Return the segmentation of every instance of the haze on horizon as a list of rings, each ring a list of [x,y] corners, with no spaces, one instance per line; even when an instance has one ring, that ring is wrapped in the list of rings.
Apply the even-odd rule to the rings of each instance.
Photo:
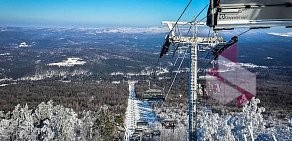
[[[159,26],[162,20],[176,20],[184,9],[189,0],[85,0],[60,0],[56,1],[48,0],[1,0],[0,5],[0,26],[31,26],[50,27],[54,26],[61,27],[87,27],[110,26],[136,26],[140,27],[151,26]],[[193,1],[191,5],[182,19],[185,21],[191,21],[194,16],[210,1],[206,0],[203,0],[201,1]],[[202,13],[202,19],[206,14],[207,13]]]

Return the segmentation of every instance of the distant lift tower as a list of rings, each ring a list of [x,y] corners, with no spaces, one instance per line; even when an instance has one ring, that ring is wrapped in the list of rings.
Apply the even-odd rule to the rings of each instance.
[[[198,71],[198,45],[202,45],[202,44],[210,46],[214,46],[219,43],[223,42],[223,38],[217,36],[216,32],[215,35],[211,37],[198,37],[198,27],[202,26],[206,26],[206,24],[204,23],[192,22],[177,22],[163,21],[162,24],[167,26],[169,28],[170,32],[169,36],[167,37],[170,43],[179,47],[185,45],[189,46],[190,52],[190,59],[189,92],[189,112],[188,110],[189,118],[189,131],[188,129],[189,136],[189,140],[196,140],[195,129],[196,131],[197,120],[196,122],[197,116],[197,97],[198,89],[197,85]]]

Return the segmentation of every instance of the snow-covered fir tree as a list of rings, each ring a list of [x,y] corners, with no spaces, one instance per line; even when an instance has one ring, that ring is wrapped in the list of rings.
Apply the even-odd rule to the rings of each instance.
[[[112,136],[108,134],[108,130],[112,130],[113,124],[108,125],[110,120],[114,119],[107,114],[109,113],[105,113],[105,107],[100,107],[99,111],[95,112],[89,111],[85,111],[79,116],[73,109],[67,108],[60,105],[56,105],[54,106],[52,101],[48,101],[47,103],[44,102],[40,104],[34,109],[28,109],[27,105],[23,106],[17,105],[13,111],[5,114],[2,112],[0,112],[1,119],[0,120],[0,141],[21,140],[41,140],[45,141],[52,140],[64,141],[73,140],[103,140],[110,139]],[[103,132],[106,136],[101,136]],[[105,121],[106,118],[108,121]],[[112,133],[113,131],[109,132]]]
[[[260,100],[254,98],[242,108],[242,112],[238,113],[228,113],[228,115],[224,115],[220,116],[216,113],[212,113],[210,110],[206,109],[198,112],[198,129],[197,134],[198,140],[207,141],[217,140],[222,141],[265,141],[288,140],[292,140],[292,131],[291,127],[279,123],[278,125],[268,128],[265,126],[266,122],[264,119],[262,113],[266,110],[262,107],[258,107]]]

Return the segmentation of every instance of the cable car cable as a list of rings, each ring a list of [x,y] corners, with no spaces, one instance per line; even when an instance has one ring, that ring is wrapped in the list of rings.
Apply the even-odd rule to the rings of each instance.
[[[208,3],[207,5],[193,18],[195,19],[191,22],[195,22],[196,20],[202,13],[209,5]]]
[[[183,62],[184,62],[185,57],[187,53],[187,48],[186,51],[185,50],[184,55],[181,61],[176,73],[171,84],[165,97],[165,101],[168,96],[172,88],[177,76],[179,72]]]
[[[184,14],[187,9],[192,2],[192,0],[189,1],[189,2],[179,17],[170,31],[167,35],[171,35],[170,34],[173,30],[181,18]]]
[[[160,58],[169,51],[168,50],[168,49],[170,45],[171,44],[169,40],[169,36],[174,29],[177,25],[177,24],[188,8],[192,2],[192,0],[190,0],[186,7],[185,7],[183,11],[175,23],[172,28],[167,35],[165,39],[165,41],[161,49],[160,56],[158,57]],[[157,60],[160,61],[159,59]]]

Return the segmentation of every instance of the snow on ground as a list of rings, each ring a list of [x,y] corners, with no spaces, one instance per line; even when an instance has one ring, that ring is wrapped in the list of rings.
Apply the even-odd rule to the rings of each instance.
[[[266,66],[261,66],[250,63],[238,63],[242,66],[248,68],[269,68]]]
[[[146,71],[142,70],[141,72],[137,73],[131,72],[127,73],[123,72],[113,72],[109,75],[114,76],[120,76],[118,75],[123,76],[149,76],[151,73],[151,71]]]
[[[67,60],[63,60],[62,62],[53,63],[47,64],[50,66],[57,66],[62,67],[60,66],[65,67],[71,67],[77,65],[83,65],[87,62],[84,61],[80,58],[67,58]]]
[[[147,101],[136,100],[137,106],[138,106],[139,114],[139,119],[137,120],[141,121],[145,121],[151,124],[154,124],[158,122],[157,118],[152,108],[151,109],[151,104]]]
[[[8,81],[12,81],[14,79],[10,78],[2,78],[4,79],[0,79],[0,82]]]
[[[269,33],[269,34],[277,36],[288,37],[292,37],[292,32],[288,32],[286,33]]]
[[[120,84],[122,82],[120,81],[112,81],[112,84]]]
[[[11,78],[2,78],[4,79],[0,79],[0,83],[1,81],[0,86],[0,87],[4,87],[10,85],[10,84],[14,84],[15,83],[10,83],[11,81],[15,81]],[[2,83],[2,84],[1,85],[1,83]]]
[[[149,126],[145,129],[144,126],[145,132],[147,132],[153,130],[158,130],[162,133],[161,134],[160,136],[153,136],[152,140],[163,140],[167,141],[178,140],[185,140],[187,133],[186,135],[187,128],[186,123],[182,120],[187,118],[187,114],[182,114],[181,109],[175,108],[174,109],[170,111],[169,108],[164,108],[167,109],[164,113],[157,113],[157,109],[154,111],[149,101],[145,101],[139,100],[136,98],[135,89],[135,82],[129,82],[129,94],[128,105],[126,113],[126,116],[124,124],[126,130],[125,135],[125,140],[128,140],[134,134],[135,130],[141,128],[141,126],[137,127],[137,122],[143,121],[144,122],[148,122]],[[176,127],[173,129],[165,129],[165,128],[161,126],[161,124],[158,119],[158,116],[161,118],[165,119],[167,118],[171,119],[175,119],[177,122]],[[156,114],[160,114],[157,116]]]
[[[129,93],[128,104],[125,116],[126,117],[125,120],[124,125],[126,130],[125,135],[125,139],[128,140],[129,138],[134,132],[136,125],[137,119],[138,121],[136,114],[137,104],[136,106],[135,98],[136,96],[134,90],[134,84],[136,83],[132,82],[129,82]]]
[[[266,57],[267,60],[273,60],[275,58],[270,57]]]
[[[0,87],[4,87],[10,85],[8,84],[0,84]]]
[[[21,48],[26,48],[31,46],[26,44],[28,43],[25,42],[21,42],[23,43],[20,43],[18,47]]]
[[[9,53],[4,53],[0,54],[0,56],[8,56],[12,54]]]
[[[144,67],[146,68],[137,73],[133,72],[127,72],[129,73],[123,72],[113,72],[109,75],[114,76],[120,76],[118,75],[123,76],[149,76],[154,73],[154,69],[152,69],[149,67]],[[157,76],[162,75],[170,72],[169,71],[167,68],[166,68],[156,68],[155,71],[156,71],[156,75],[159,75]],[[183,69],[182,72],[184,71]]]
[[[149,123],[149,126],[153,126],[152,127],[159,123],[157,118],[152,108],[151,109],[151,105],[149,102],[145,101],[138,100],[136,97],[135,90],[135,82],[130,81],[129,84],[129,92],[128,105],[126,113],[126,116],[124,124],[126,130],[125,135],[125,140],[128,140],[134,132],[137,127],[137,122],[141,121],[145,121]]]
[[[242,66],[240,67],[251,68],[266,68],[264,69],[268,68],[267,66],[263,66],[257,65],[250,63],[236,63],[234,62],[226,61],[226,59],[222,60],[221,60],[217,63],[221,64],[229,69],[234,70],[234,69],[239,67]],[[269,57],[268,59],[270,59]]]
[[[122,76],[126,73],[122,72],[113,72],[109,75],[114,76],[122,75]]]
[[[81,69],[75,69],[75,70],[71,72],[60,70],[49,70],[42,72],[42,73],[31,76],[28,76],[17,79],[20,80],[27,80],[36,81],[45,79],[49,78],[58,77],[77,76],[84,75],[92,75],[90,74],[92,73],[87,70]]]
[[[159,75],[165,74],[169,73],[169,70],[166,68],[161,68],[158,70],[156,70],[156,74]]]

